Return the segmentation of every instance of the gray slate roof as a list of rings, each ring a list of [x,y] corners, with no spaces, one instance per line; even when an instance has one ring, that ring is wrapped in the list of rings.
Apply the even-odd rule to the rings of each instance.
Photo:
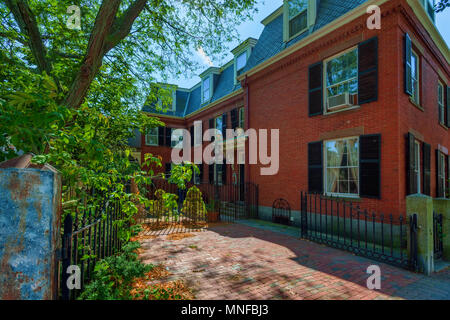
[[[266,25],[261,34],[249,58],[245,67],[242,72],[246,72],[260,64],[301,40],[313,32],[317,31],[346,13],[367,1],[368,0],[319,0],[316,23],[309,31],[302,34],[286,43],[283,40],[283,15],[279,16]],[[188,92],[177,90],[176,99],[176,111],[161,112],[150,106],[144,106],[143,111],[164,115],[182,117],[187,116],[197,111],[207,104],[201,104],[201,86],[199,82]],[[234,66],[232,62],[222,71],[214,88],[213,97],[209,103],[216,101],[225,96],[237,90],[241,87],[239,83],[235,86],[234,81]]]

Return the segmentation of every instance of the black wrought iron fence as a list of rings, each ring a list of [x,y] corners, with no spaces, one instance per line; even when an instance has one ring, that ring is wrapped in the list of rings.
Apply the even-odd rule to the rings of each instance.
[[[214,222],[220,221],[225,222],[232,222],[239,219],[244,219],[258,216],[258,187],[254,183],[217,185],[204,183],[198,184],[188,183],[183,190],[176,185],[170,183],[166,180],[157,179],[152,181],[152,184],[147,187],[147,198],[151,200],[151,204],[146,210],[145,216],[141,216],[140,223],[162,224],[189,224],[193,222],[199,223]],[[189,190],[195,186],[201,193],[190,193]],[[200,202],[203,202],[206,210],[199,210]],[[160,190],[167,194],[175,195],[175,197],[166,194],[162,200],[163,194]]]
[[[60,281],[59,285],[61,298],[64,300],[76,299],[82,291],[86,283],[88,283],[92,276],[96,262],[100,260],[115,254],[121,250],[123,244],[118,232],[121,232],[119,221],[123,222],[125,217],[121,207],[117,200],[104,201],[99,205],[93,205],[85,207],[81,212],[77,211],[74,219],[70,213],[65,217],[62,244],[60,277]],[[70,275],[74,275],[79,272],[80,278],[80,288],[76,287],[77,283],[75,278],[69,279]],[[129,227],[129,225],[121,227]]]
[[[394,215],[375,212],[370,212],[349,201],[334,197],[301,192],[301,237],[307,239],[351,252],[366,257],[402,267],[413,269],[417,268],[417,249],[416,238],[417,222],[412,219],[407,220],[403,214]],[[408,232],[411,239],[411,245],[408,249]]]
[[[443,215],[441,214],[437,214],[435,211],[433,214],[433,227],[434,249],[434,259],[437,260],[441,259],[443,256]]]

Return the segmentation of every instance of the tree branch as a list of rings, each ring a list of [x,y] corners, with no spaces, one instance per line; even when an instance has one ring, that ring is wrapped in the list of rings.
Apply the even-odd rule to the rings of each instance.
[[[21,31],[28,39],[28,45],[30,48],[34,58],[37,66],[40,72],[45,72],[50,75],[51,71],[51,65],[46,57],[46,49],[42,41],[41,35],[39,30],[37,24],[35,17],[28,4],[26,0],[6,0],[6,4],[13,15]]]
[[[103,0],[95,21],[95,22],[89,41],[85,57],[79,70],[73,82],[65,102],[68,107],[75,108],[79,107],[83,101],[86,95],[90,85],[102,64],[102,60],[105,53],[104,48],[106,39],[112,28],[121,0]]]
[[[115,19],[121,0],[104,0],[98,13],[88,46],[87,53],[80,70],[73,83],[66,100],[66,105],[73,108],[79,107],[83,101],[86,95],[90,85],[102,64],[103,57],[122,40],[130,33],[133,23],[142,11],[148,0],[137,0],[133,2],[120,18]]]
[[[124,13],[120,18],[115,21],[111,34],[109,35],[105,44],[105,52],[107,52],[113,48],[130,33],[133,24],[135,20],[139,15],[145,7],[148,0],[136,0]]]

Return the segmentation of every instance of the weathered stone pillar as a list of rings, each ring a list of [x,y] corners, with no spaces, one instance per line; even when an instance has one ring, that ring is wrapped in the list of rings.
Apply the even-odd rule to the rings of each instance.
[[[50,166],[37,166],[30,163],[31,155],[25,155],[17,159],[0,164],[0,300],[30,300],[55,299],[57,295],[57,266],[58,262],[56,252],[60,242],[60,208],[61,182],[59,173]]]
[[[406,198],[406,205],[408,218],[413,214],[417,214],[417,223],[418,227],[417,234],[417,242],[418,260],[419,268],[423,270],[425,274],[430,275],[434,270],[433,243],[433,200],[431,197],[423,195],[415,194],[416,195],[411,195]]]
[[[437,214],[443,214],[443,219],[442,221],[443,225],[443,259],[450,262],[450,199],[439,198],[433,200],[434,207],[434,211]]]

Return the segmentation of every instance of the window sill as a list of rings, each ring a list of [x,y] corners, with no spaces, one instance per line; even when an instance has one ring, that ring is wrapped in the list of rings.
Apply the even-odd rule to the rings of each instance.
[[[336,200],[340,201],[351,202],[360,202],[364,201],[358,196],[344,196],[334,195],[324,194],[326,195],[322,195],[322,199]]]
[[[440,126],[446,130],[450,129],[445,125],[446,124],[441,123],[439,123]]]
[[[420,111],[425,112],[425,109],[416,102],[410,97],[409,98],[410,101],[413,105],[414,106],[420,110]]]
[[[300,31],[294,35],[290,37],[289,38],[289,35],[285,41],[285,43],[289,42],[290,41],[304,33],[310,29],[307,26],[306,28]]]
[[[342,112],[353,110],[360,108],[360,105],[355,105],[350,107],[349,107],[338,110],[327,112],[327,111],[322,115],[330,115]]]

